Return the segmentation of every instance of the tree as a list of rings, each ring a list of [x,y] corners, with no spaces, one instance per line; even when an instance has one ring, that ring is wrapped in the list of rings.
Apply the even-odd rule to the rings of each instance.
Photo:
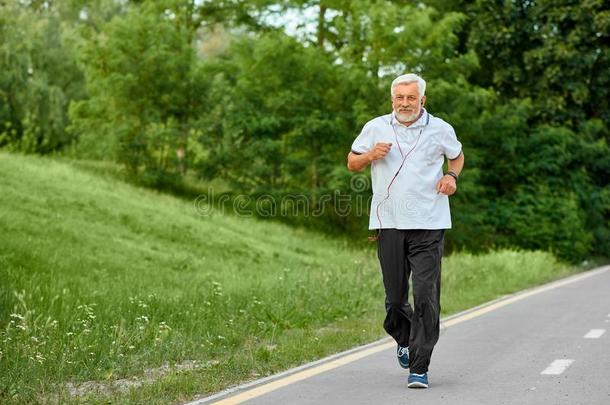
[[[521,0],[517,1],[477,1],[471,11],[474,15],[472,31],[470,37],[470,47],[475,50],[487,67],[479,82],[484,85],[493,85],[505,98],[516,97],[530,97],[534,102],[537,122],[566,125],[575,130],[586,119],[599,118],[608,126],[610,122],[610,45],[610,4],[600,0],[590,0],[579,2],[564,0],[543,0],[537,1]]]
[[[66,130],[68,122],[67,112],[69,101],[83,97],[83,76],[76,64],[76,49],[65,34],[65,27],[57,13],[53,10],[34,11],[17,3],[0,4],[0,147],[4,146],[10,149],[31,152],[46,153],[60,149],[71,142],[72,138]]]
[[[336,138],[345,133],[350,111],[341,112],[343,99],[340,77],[344,70],[334,65],[328,56],[316,48],[306,47],[282,33],[268,33],[254,38],[244,37],[234,43],[221,59],[210,61],[206,68],[208,76],[215,77],[211,84],[209,104],[214,106],[203,120],[201,141],[205,150],[210,150],[209,158],[200,169],[209,177],[221,172],[241,188],[255,192],[276,192],[280,190],[314,190],[320,186],[320,178],[335,162],[337,155]]]
[[[104,26],[99,34],[92,37],[83,50],[82,63],[86,73],[89,98],[73,104],[70,111],[74,131],[78,133],[84,142],[90,144],[97,143],[99,139],[107,146],[102,152],[110,154],[126,165],[133,175],[150,177],[149,181],[153,183],[163,182],[165,177],[179,175],[184,169],[182,162],[191,128],[190,124],[200,109],[205,92],[205,82],[196,76],[197,64],[192,43],[194,27],[184,23],[186,17],[178,12],[191,12],[190,8],[160,9],[153,3],[146,3],[141,6],[132,6],[124,15],[118,16]]]

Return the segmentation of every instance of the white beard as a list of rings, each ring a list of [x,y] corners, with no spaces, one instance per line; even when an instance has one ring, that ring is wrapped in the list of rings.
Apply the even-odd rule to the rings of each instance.
[[[418,118],[419,114],[419,112],[415,112],[411,114],[405,114],[394,111],[398,119],[403,122],[409,122],[414,121]]]

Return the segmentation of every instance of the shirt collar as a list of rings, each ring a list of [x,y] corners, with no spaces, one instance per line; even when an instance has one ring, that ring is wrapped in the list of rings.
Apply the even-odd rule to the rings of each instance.
[[[397,126],[401,125],[407,128],[417,128],[423,126],[425,126],[428,121],[428,113],[426,109],[422,107],[423,112],[419,118],[413,123],[407,127],[403,124],[399,122],[395,115],[395,111],[392,111],[391,116],[391,121],[392,125]]]

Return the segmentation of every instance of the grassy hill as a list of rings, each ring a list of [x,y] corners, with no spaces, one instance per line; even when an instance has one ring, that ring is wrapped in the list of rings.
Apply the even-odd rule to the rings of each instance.
[[[212,210],[209,206],[143,189],[48,158],[0,153],[0,377],[0,402],[105,402],[163,403],[180,402],[382,337],[383,293],[374,247],[357,249],[349,243],[275,223]],[[484,256],[456,255],[444,261],[443,314],[464,309],[504,294],[577,271],[557,263],[549,253],[503,251]]]

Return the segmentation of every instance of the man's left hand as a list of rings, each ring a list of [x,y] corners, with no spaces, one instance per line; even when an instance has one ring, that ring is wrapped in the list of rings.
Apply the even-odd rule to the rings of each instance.
[[[456,192],[457,188],[456,180],[450,175],[444,175],[438,182],[436,187],[437,193],[442,193],[448,196],[452,195]]]

